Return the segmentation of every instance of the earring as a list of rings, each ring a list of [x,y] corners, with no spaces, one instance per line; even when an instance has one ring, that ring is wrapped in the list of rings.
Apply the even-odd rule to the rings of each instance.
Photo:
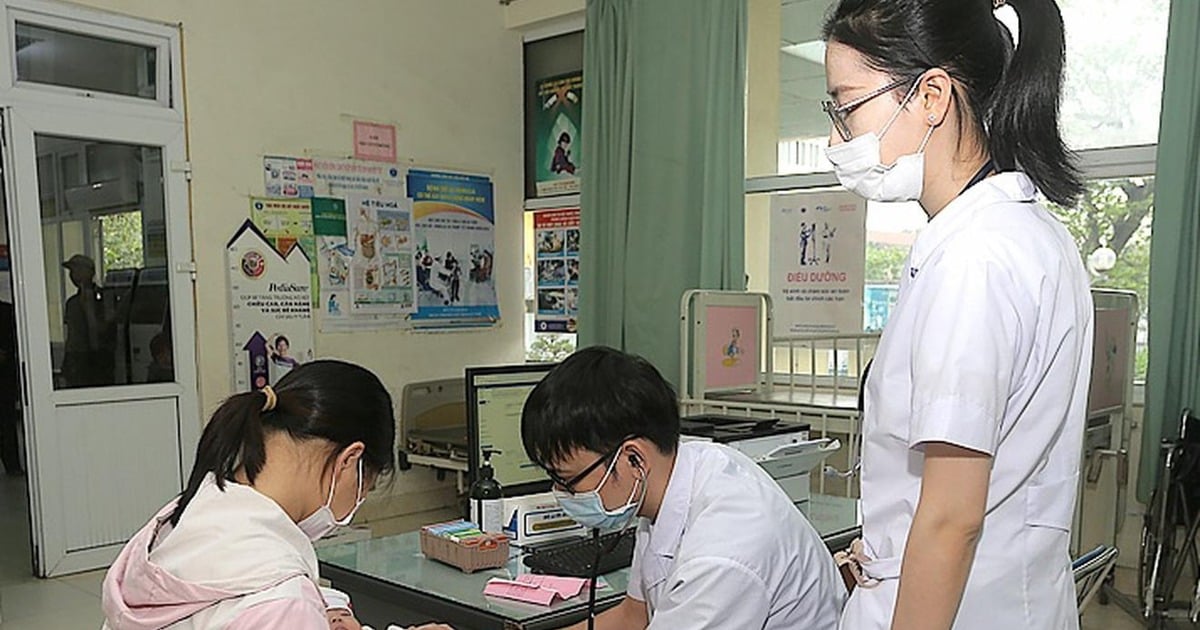
[[[928,119],[930,123],[932,123],[936,122],[936,115],[932,113],[928,115]]]

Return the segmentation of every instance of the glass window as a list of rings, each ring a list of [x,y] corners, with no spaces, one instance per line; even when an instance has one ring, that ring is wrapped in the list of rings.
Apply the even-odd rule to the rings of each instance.
[[[1169,0],[1142,0],[1134,4],[1121,0],[1059,0],[1067,36],[1064,94],[1061,111],[1063,132],[1068,145],[1077,150],[1092,148],[1157,143],[1169,6]]]
[[[1059,0],[1067,36],[1065,82],[1060,119],[1067,144],[1076,150],[1155,143],[1157,139],[1169,0],[1147,0],[1133,4],[1119,0]],[[746,147],[747,176],[824,172],[832,170],[822,151],[827,145],[830,126],[818,103],[825,97],[824,50],[820,30],[833,1],[827,0],[752,0],[749,5]]]
[[[55,188],[43,204],[42,218],[50,334],[56,389],[106,386],[174,381],[174,362],[170,337],[169,284],[163,244],[149,238],[150,227],[165,225],[162,185],[162,153],[160,148],[38,135],[34,137],[39,158],[39,188],[52,181]],[[68,163],[81,170],[73,180],[45,169],[65,169]],[[60,158],[71,155],[87,157],[74,162]]]
[[[1135,379],[1145,379],[1148,354],[1146,333],[1147,327],[1150,247],[1155,185],[1155,177],[1142,177],[1094,180],[1087,183],[1085,192],[1078,204],[1071,208],[1049,205],[1075,239],[1093,277],[1093,286],[1132,291],[1137,294],[1140,308],[1136,348]]]
[[[156,47],[114,40],[24,23],[16,22],[15,45],[17,80],[154,100],[157,95]]]

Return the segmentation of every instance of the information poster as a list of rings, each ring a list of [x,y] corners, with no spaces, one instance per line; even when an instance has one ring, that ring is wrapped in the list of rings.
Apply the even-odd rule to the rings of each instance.
[[[774,302],[776,330],[783,335],[859,333],[863,322],[863,296],[865,264],[866,203],[861,198],[846,192],[778,194],[771,200],[770,293]]]
[[[536,192],[539,197],[579,193],[581,144],[580,139],[582,102],[582,73],[576,72],[539,81],[536,86],[539,107],[535,115],[536,171]]]
[[[349,302],[350,266],[354,253],[348,242],[345,200],[328,198],[312,199],[312,209],[319,283],[319,295],[315,305],[321,314],[319,320],[323,331],[336,322],[347,323],[350,316]]]
[[[475,325],[498,321],[500,315],[493,273],[495,219],[492,181],[488,177],[412,169],[408,174],[408,189],[413,202],[414,252],[416,283],[418,291],[417,311],[412,317],[414,323],[423,326]]]
[[[295,245],[284,255],[276,250],[274,241],[261,232],[252,221],[246,220],[227,244],[226,255],[227,273],[230,296],[231,338],[235,392],[255,390],[277,382],[282,376],[301,364],[314,359],[312,316],[310,260],[302,249]]]
[[[285,255],[297,243],[303,248],[306,256],[312,257],[316,251],[312,219],[312,202],[307,199],[286,200],[281,199],[251,198],[251,218],[254,223],[273,243],[276,249],[281,255]],[[311,262],[312,279],[310,285],[313,289],[313,301],[319,299],[317,278],[318,271],[315,258]]]
[[[405,169],[398,165],[363,160],[266,156],[264,160],[264,186],[267,197],[299,198],[322,197],[344,197],[350,194],[370,195],[400,199],[404,198]]]
[[[351,285],[351,306],[354,313],[374,314],[381,313],[411,313],[416,310],[413,279],[415,263],[412,215],[408,200],[387,199],[350,194],[347,198],[346,228],[353,254],[350,258],[349,280]]]
[[[575,333],[577,326],[579,274],[580,224],[580,210],[576,208],[538,211],[534,215],[535,242],[537,252],[536,275],[536,288],[537,310],[534,327],[536,332],[555,333]]]

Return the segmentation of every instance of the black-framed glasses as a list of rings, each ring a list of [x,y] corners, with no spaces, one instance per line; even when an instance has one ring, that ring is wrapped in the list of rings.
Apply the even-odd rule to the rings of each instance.
[[[606,465],[611,462],[624,444],[637,436],[629,436],[619,442],[614,448],[602,455],[580,472],[569,479],[565,479],[543,465],[543,469],[550,478],[552,482],[570,494],[576,494],[574,487],[602,464]]]
[[[853,135],[849,127],[847,119],[850,114],[863,105],[876,98],[912,82],[914,88],[919,77],[898,80],[883,86],[871,92],[840,105],[830,100],[823,100],[821,104],[822,109],[829,117],[835,129],[844,141],[848,142],[853,139]]]

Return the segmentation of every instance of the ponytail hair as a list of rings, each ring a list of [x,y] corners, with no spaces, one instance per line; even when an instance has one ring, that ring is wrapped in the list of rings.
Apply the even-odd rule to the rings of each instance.
[[[319,439],[328,442],[334,454],[357,442],[364,443],[363,465],[372,474],[386,474],[394,470],[395,421],[391,396],[376,375],[362,367],[341,361],[321,360],[300,365],[282,378],[274,389],[277,403],[267,410],[268,397],[261,391],[237,394],[224,401],[211,418],[200,438],[192,471],[169,521],[176,526],[208,474],[214,475],[218,487],[224,491],[226,481],[233,481],[239,469],[252,484],[267,462],[265,444],[268,434],[281,431],[298,441]]]
[[[1082,177],[1064,142],[1058,125],[1065,58],[1065,37],[1062,17],[1055,0],[1006,0],[1019,17],[1019,41],[1007,66],[997,92],[989,119],[988,148],[992,158],[1000,169],[1018,168],[1027,174],[1050,201],[1063,206],[1072,206],[1083,190]]]
[[[841,0],[829,15],[823,29],[823,38],[845,44],[862,54],[869,65],[898,79],[915,79],[931,68],[943,68],[956,83],[953,95],[965,122],[1000,170],[1023,170],[1049,200],[1060,205],[1072,205],[1083,189],[1081,176],[1059,130],[1059,106],[1061,101],[1065,44],[1063,21],[1055,0],[1007,0],[1019,17],[1019,41],[1014,42],[1011,33],[996,17],[992,0]],[[898,89],[902,94],[910,85]]]

